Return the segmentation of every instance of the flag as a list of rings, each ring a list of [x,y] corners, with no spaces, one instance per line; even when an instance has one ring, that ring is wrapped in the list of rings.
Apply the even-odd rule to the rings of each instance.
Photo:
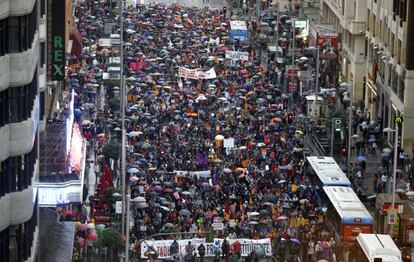
[[[225,218],[227,222],[230,220],[230,205],[228,201],[226,201],[224,213],[225,213]]]

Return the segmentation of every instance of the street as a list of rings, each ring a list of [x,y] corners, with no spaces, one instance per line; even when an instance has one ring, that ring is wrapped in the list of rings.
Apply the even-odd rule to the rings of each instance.
[[[72,56],[69,63],[82,65],[81,70],[71,73],[68,80],[84,100],[97,105],[94,110],[82,113],[82,129],[89,142],[86,178],[88,219],[94,226],[84,230],[78,225],[76,251],[80,259],[94,260],[93,250],[102,258],[115,260],[119,256],[127,256],[127,261],[158,260],[183,261],[213,261],[233,261],[351,261],[353,254],[348,249],[356,246],[354,231],[348,236],[350,243],[341,243],[345,233],[336,231],[332,226],[343,221],[333,221],[319,195],[325,185],[318,185],[313,172],[307,172],[306,156],[327,154],[320,142],[330,139],[339,145],[334,155],[341,166],[347,166],[340,154],[346,131],[346,124],[331,129],[338,133],[328,135],[330,129],[320,119],[333,119],[330,115],[343,113],[344,105],[335,72],[337,65],[332,60],[336,57],[335,40],[322,46],[327,50],[322,57],[302,34],[304,29],[291,21],[304,22],[296,14],[278,11],[264,0],[260,7],[261,13],[258,18],[252,1],[247,1],[249,13],[233,8],[225,0],[153,1],[128,2],[123,8],[122,28],[118,10],[104,1],[98,6],[88,0],[77,4],[76,25],[85,40],[81,56]],[[372,177],[379,159],[362,153],[353,155],[350,179],[361,169],[367,172],[361,188],[348,184],[347,192],[354,187],[359,197],[377,193]],[[360,132],[362,144],[370,147],[377,138],[374,133],[375,123],[365,123]],[[366,120],[366,115],[360,113],[353,117],[359,123]],[[368,213],[368,231],[373,232],[372,219]],[[102,25],[112,20],[109,30]],[[129,244],[124,249],[121,239]],[[329,91],[319,92],[320,86]],[[230,14],[237,14],[236,21]],[[314,95],[315,85],[318,95]]]

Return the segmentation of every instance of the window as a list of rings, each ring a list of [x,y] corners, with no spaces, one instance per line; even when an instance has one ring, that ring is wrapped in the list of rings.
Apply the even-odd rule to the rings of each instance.
[[[30,49],[38,26],[37,23],[37,2],[35,2],[34,8],[30,14],[21,16],[12,16],[2,20],[0,20],[0,56],[10,53],[22,52]]]
[[[6,54],[7,44],[7,20],[5,19],[1,20],[0,21],[0,56],[2,56]]]
[[[9,122],[9,118],[8,93],[8,89],[4,90],[5,91],[0,92],[0,128],[6,124],[10,123]]]
[[[8,20],[8,53],[11,53],[20,52],[19,37],[20,36],[19,31],[19,17],[9,17]]]
[[[40,45],[40,65],[41,67],[45,67],[46,66],[45,62],[46,64],[46,53],[45,42],[41,42]]]
[[[1,197],[8,193],[19,191],[21,191],[29,187],[32,183],[32,179],[37,158],[38,153],[37,146],[37,137],[35,137],[35,141],[32,150],[26,154],[21,156],[10,157],[4,161],[0,162],[0,197]]]
[[[46,0],[40,0],[41,5],[40,12],[40,17],[42,17],[46,15]]]

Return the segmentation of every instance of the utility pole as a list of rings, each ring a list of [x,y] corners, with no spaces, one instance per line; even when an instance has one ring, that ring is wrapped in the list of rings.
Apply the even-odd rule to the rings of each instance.
[[[313,110],[315,110],[317,105],[319,101],[318,101],[319,83],[319,74],[320,60],[320,56],[319,39],[319,33],[317,33],[316,40],[316,71],[315,88],[315,99],[313,103]]]
[[[120,97],[121,107],[121,136],[122,134],[121,143],[121,173],[122,201],[122,205],[121,228],[122,236],[125,236],[125,227],[126,195],[126,146],[125,135],[126,137],[125,124],[125,102],[126,92],[124,84],[124,78],[123,74],[124,68],[124,52],[123,47],[124,49],[123,32],[123,0],[119,0],[119,11],[120,33],[120,93],[121,99]]]
[[[353,94],[352,85],[349,85],[348,89],[350,101],[349,103],[348,114],[348,142],[347,161],[347,176],[349,177],[351,173],[351,158],[352,138],[352,124],[353,104]]]

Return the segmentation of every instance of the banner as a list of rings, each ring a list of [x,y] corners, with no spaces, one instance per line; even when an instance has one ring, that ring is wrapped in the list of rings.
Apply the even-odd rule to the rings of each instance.
[[[254,249],[256,252],[259,250],[264,253],[265,256],[272,256],[271,243],[270,237],[265,239],[256,240],[248,239],[229,239],[227,240],[231,248],[233,247],[233,243],[237,241],[240,243],[241,249],[241,256],[244,257],[248,256]],[[214,251],[218,246],[221,253],[221,247],[224,239],[215,238],[213,243],[207,243],[204,238],[194,238],[196,239],[177,240],[179,247],[179,255],[183,257],[186,253],[186,247],[191,241],[191,246],[197,256],[199,256],[198,252],[198,248],[202,243],[205,248],[205,257],[214,257],[215,255]],[[170,254],[170,247],[174,240],[146,240],[141,245],[141,258],[147,258],[146,253],[151,246],[158,254],[158,259],[170,259],[172,254]]]
[[[212,68],[209,70],[204,72],[199,69],[188,69],[183,67],[179,67],[179,72],[178,70],[179,76],[180,77],[182,77],[190,79],[214,79],[217,77],[214,68]]]
[[[175,170],[173,171],[176,176],[186,176],[190,177],[197,176],[197,178],[201,178],[199,177],[205,178],[209,178],[211,176],[211,172],[210,170],[198,171],[189,171],[179,170]]]
[[[247,61],[249,59],[249,55],[248,52],[229,51],[226,51],[225,54],[225,58],[227,59],[236,60]]]

